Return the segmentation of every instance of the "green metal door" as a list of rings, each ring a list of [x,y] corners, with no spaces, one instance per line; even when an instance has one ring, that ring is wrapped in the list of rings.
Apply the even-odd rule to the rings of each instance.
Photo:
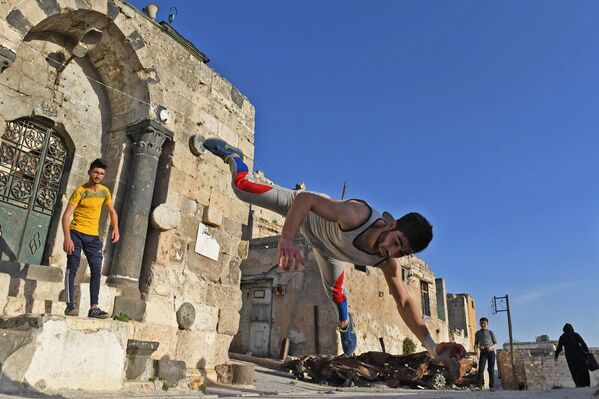
[[[9,121],[1,138],[2,142],[0,149],[0,251],[2,260],[15,260],[25,263],[41,264],[51,219],[55,209],[67,155],[67,148],[63,139],[52,129],[36,121],[30,120]]]

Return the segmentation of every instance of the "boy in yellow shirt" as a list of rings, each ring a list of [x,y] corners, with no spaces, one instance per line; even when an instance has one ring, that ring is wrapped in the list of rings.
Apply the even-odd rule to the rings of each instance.
[[[81,250],[85,253],[91,270],[90,287],[90,308],[88,312],[88,317],[104,319],[109,317],[108,313],[98,307],[102,262],[102,245],[99,235],[99,222],[102,205],[106,206],[109,212],[112,226],[112,243],[116,243],[119,239],[118,220],[117,214],[112,204],[112,199],[109,189],[101,184],[105,176],[106,164],[104,160],[98,158],[92,162],[88,171],[89,180],[77,188],[70,197],[68,205],[62,217],[62,224],[64,235],[64,249],[67,254],[67,271],[65,277],[65,287],[67,299],[67,304],[64,314],[72,316],[78,315],[78,310],[74,304],[73,293],[75,276],[80,263]]]

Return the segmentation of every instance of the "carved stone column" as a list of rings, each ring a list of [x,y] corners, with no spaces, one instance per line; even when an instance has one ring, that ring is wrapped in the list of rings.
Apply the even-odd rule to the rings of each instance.
[[[133,297],[139,293],[139,280],[140,276],[152,201],[159,158],[165,141],[173,139],[173,133],[157,122],[152,120],[146,120],[126,128],[126,134],[133,139],[133,150],[132,169],[125,201],[119,222],[120,230],[120,240],[115,249],[108,283],[122,289],[124,296]]]
[[[1,45],[0,46],[0,73],[1,73],[6,69],[11,66],[14,61],[16,57],[16,54],[12,51],[8,49]]]

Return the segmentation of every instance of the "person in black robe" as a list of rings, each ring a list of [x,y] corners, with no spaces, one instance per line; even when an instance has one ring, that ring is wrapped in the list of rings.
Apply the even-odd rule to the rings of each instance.
[[[555,353],[555,361],[557,362],[558,357],[562,349],[562,347],[565,348],[565,355],[567,363],[576,387],[590,387],[590,376],[587,364],[587,354],[589,350],[586,344],[580,335],[575,332],[571,324],[566,323],[563,328],[563,333],[560,337]]]

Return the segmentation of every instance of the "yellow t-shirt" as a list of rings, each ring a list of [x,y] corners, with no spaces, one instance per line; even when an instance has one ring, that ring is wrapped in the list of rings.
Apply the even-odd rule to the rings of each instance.
[[[100,184],[96,192],[82,185],[74,191],[69,200],[69,204],[75,206],[73,217],[70,228],[85,234],[99,236],[99,220],[103,204],[111,204],[112,201],[110,192],[108,188]]]

